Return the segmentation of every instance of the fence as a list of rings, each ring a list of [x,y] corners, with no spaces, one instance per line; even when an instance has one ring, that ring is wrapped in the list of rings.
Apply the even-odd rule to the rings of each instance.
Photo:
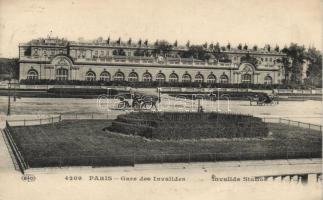
[[[71,114],[63,114],[46,118],[32,119],[10,120],[7,120],[7,123],[11,126],[32,126],[36,125],[53,124],[59,122],[63,120],[83,120],[87,119],[92,120],[107,119],[111,120],[112,119],[116,119],[117,115],[120,115],[117,113],[114,114],[110,113],[73,113]]]
[[[313,130],[322,131],[322,127],[323,126],[319,125],[308,123],[301,122],[287,119],[281,118],[263,118],[264,123],[265,122],[272,123],[276,123],[287,124],[289,126],[295,126],[301,128],[310,129],[308,130]]]
[[[62,121],[61,116],[52,116],[54,117],[43,118],[35,119],[31,119],[13,120],[7,120],[7,123],[11,125],[9,126],[31,126],[35,125],[50,124],[56,123]]]
[[[21,172],[24,174],[24,171],[29,168],[29,167],[25,161],[13,139],[11,133],[13,133],[13,131],[8,123],[9,122],[6,122],[6,126],[4,130],[4,135],[6,138],[15,158],[17,162],[17,164]]]
[[[68,114],[64,114],[60,115],[62,120],[74,120],[81,119],[79,120],[85,119],[89,119],[93,120],[98,119],[115,119],[118,114],[106,113],[70,113]]]
[[[90,166],[94,167],[115,166],[134,166],[137,164],[144,164],[153,163],[157,164],[170,163],[181,163],[204,162],[234,161],[255,160],[264,160],[287,159],[294,159],[301,158],[305,159],[320,158],[322,157],[322,151],[313,151],[309,152],[299,151],[286,151],[284,152],[255,152],[221,153],[193,153],[171,154],[158,154],[138,155],[134,153],[131,155],[120,155],[98,156],[65,157],[61,156],[56,157],[52,157],[32,158],[30,161],[30,165],[33,167],[49,167],[80,166]]]
[[[120,113],[113,113],[115,114],[109,113],[70,113],[68,114],[63,114],[46,118],[34,119],[11,120],[7,120],[7,123],[11,126],[29,126],[47,124],[51,124],[59,122],[63,120],[81,120],[88,119],[92,120],[105,119],[110,119],[108,120],[116,119],[119,114]],[[294,126],[307,129],[313,130],[322,131],[322,127],[323,126],[314,124],[301,122],[282,118],[275,118],[265,117],[267,118],[262,118],[263,122],[273,123],[277,123],[286,124],[290,126]]]

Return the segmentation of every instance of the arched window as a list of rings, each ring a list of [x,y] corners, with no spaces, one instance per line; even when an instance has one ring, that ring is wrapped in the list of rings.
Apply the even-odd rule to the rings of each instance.
[[[109,82],[110,80],[110,76],[109,72],[105,71],[103,71],[100,75],[100,81]]]
[[[182,82],[191,82],[191,76],[187,73],[185,73],[182,77]]]
[[[252,82],[252,78],[251,74],[243,74],[241,78],[241,82],[244,83],[251,83]]]
[[[125,77],[123,73],[119,71],[120,72],[117,72],[114,76],[114,81],[124,81],[124,77]]]
[[[143,79],[142,77],[143,82],[151,82],[152,80],[152,75],[150,73],[146,72],[143,74]]]
[[[32,80],[37,80],[38,78],[38,72],[36,70],[32,69],[28,71],[27,75],[27,79]]]
[[[216,76],[214,74],[210,74],[207,78],[207,83],[216,83]]]
[[[85,74],[87,75],[85,76],[87,81],[95,81],[96,79],[96,75],[93,71],[89,71]]]
[[[224,74],[220,76],[220,83],[227,84],[229,79],[228,80],[228,76]]]
[[[165,82],[165,78],[166,79],[164,74],[162,73],[158,73],[156,76],[156,81],[162,83],[160,82]]]
[[[56,79],[59,80],[68,80],[68,70],[64,68],[58,68],[56,71]]]
[[[131,72],[128,76],[128,81],[131,82],[138,82],[138,74],[135,72]]]
[[[204,82],[204,78],[202,74],[197,74],[195,77],[195,82],[202,83]]]
[[[170,74],[169,78],[169,82],[178,82],[178,75],[175,73],[171,73],[173,74]]]
[[[264,78],[264,84],[269,85],[273,84],[272,83],[272,77],[268,75]]]

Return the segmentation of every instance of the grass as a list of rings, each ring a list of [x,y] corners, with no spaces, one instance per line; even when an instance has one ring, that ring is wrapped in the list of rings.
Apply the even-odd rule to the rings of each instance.
[[[12,135],[26,162],[32,167],[84,165],[104,166],[111,165],[121,165],[130,164],[134,162],[132,155],[136,154],[136,163],[163,162],[199,161],[224,160],[249,159],[271,159],[286,158],[287,151],[291,152],[295,151],[300,153],[289,153],[289,156],[297,158],[312,156],[315,154],[310,155],[306,152],[320,152],[322,148],[322,137],[320,132],[296,127],[291,127],[281,124],[267,124],[271,134],[266,138],[242,139],[219,139],[185,140],[171,140],[167,141],[157,140],[151,140],[138,136],[131,136],[102,130],[111,125],[111,121],[105,120],[79,120],[77,121],[64,121],[55,124],[20,127],[12,127],[13,131]],[[321,153],[314,156],[316,157],[321,156]],[[173,156],[164,156],[169,154]]]

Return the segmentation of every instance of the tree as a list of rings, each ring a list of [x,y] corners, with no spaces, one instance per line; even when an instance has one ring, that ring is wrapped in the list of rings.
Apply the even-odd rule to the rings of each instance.
[[[284,77],[285,83],[287,83],[288,85],[289,81],[289,75],[291,71],[291,66],[290,59],[286,56],[282,57],[282,58],[277,60],[277,62],[282,64],[284,71]]]
[[[206,49],[208,48],[208,43],[206,41],[203,45],[203,48]]]
[[[304,46],[300,46],[295,43],[291,43],[289,47],[287,48],[285,48],[281,51],[284,53],[291,59],[291,67],[290,71],[291,75],[290,80],[291,82],[297,84],[301,83],[302,79],[302,75],[304,60],[306,58],[305,55],[305,50]]]
[[[0,58],[0,74],[0,79],[8,79],[12,78],[17,79],[19,78],[19,64],[18,59],[14,58],[15,59]]]
[[[205,59],[205,55],[206,51],[205,51],[203,46],[201,45],[191,45],[188,50],[188,51],[185,52],[183,56],[188,58],[192,57],[196,59],[199,59],[203,60]]]
[[[311,85],[315,85],[321,87],[322,85],[322,54],[320,51],[313,47],[309,47],[305,55],[306,58],[309,62],[308,68],[306,72],[307,76],[307,80]]]
[[[229,42],[226,47],[229,51],[231,48],[231,44]]]
[[[254,45],[253,48],[254,51],[257,51],[258,50],[258,46],[256,45]]]
[[[277,52],[279,52],[280,49],[278,45],[276,45],[275,50]]]
[[[119,45],[121,44],[121,39],[120,36],[116,43]]]
[[[209,46],[209,50],[212,51],[214,48],[214,44],[212,42]]]
[[[172,50],[173,46],[166,41],[164,40],[158,41],[158,39],[155,43],[155,48],[153,52],[156,55],[161,55],[166,56],[166,54],[170,52]]]
[[[243,48],[244,50],[248,50],[248,47],[246,43]]]
[[[190,46],[190,41],[188,40],[186,44],[186,47],[189,48]]]
[[[129,37],[128,44],[129,45],[131,45],[132,41],[131,37],[130,39]]]
[[[213,53],[214,52],[219,53],[221,51],[219,42],[217,42],[215,46],[214,47]]]
[[[178,43],[176,39],[173,46],[176,47],[177,47]]]
[[[237,48],[240,50],[242,50],[242,44],[239,44]]]

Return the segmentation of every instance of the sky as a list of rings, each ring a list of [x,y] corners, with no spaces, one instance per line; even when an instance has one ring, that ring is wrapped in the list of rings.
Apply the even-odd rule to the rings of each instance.
[[[292,42],[307,46],[314,46],[322,51],[322,0],[316,0],[193,0],[89,0],[0,0],[0,57],[18,57],[18,45],[40,37],[46,38],[48,34],[52,31],[51,37],[59,37],[75,41],[81,38],[92,40],[101,36],[105,39],[110,36],[111,40],[117,40],[120,36],[122,40],[127,40],[131,37],[133,42],[140,39],[147,39],[151,42],[162,39],[172,42],[176,40],[183,45],[189,40],[191,44],[199,44],[217,42],[225,46],[229,41],[234,47],[241,43],[251,46],[256,45],[262,47],[266,44],[283,46],[288,45]]]

